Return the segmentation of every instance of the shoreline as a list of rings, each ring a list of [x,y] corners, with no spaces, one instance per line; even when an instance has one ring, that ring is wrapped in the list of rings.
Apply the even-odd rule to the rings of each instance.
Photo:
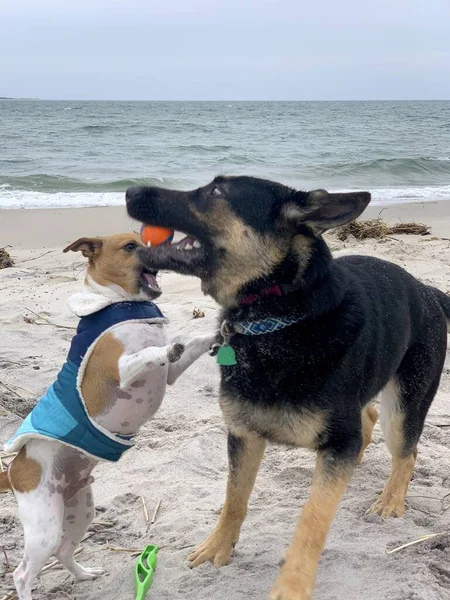
[[[80,236],[100,236],[139,229],[139,224],[128,216],[124,206],[100,207],[13,209],[0,209],[0,247],[11,246],[22,248],[53,247],[70,243]],[[401,221],[410,221],[423,222],[431,227],[432,234],[441,237],[450,235],[450,200],[437,200],[426,202],[412,202],[388,205],[371,205],[366,209],[361,218],[366,219],[376,218],[380,215],[386,221],[392,222]]]

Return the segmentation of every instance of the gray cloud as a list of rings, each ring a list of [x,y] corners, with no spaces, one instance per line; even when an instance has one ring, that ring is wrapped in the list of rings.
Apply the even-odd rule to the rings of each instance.
[[[450,99],[450,5],[447,0],[378,0],[369,4],[356,0],[315,0],[308,2],[300,0],[115,0],[1,0],[0,45],[0,95],[71,99],[292,99]]]

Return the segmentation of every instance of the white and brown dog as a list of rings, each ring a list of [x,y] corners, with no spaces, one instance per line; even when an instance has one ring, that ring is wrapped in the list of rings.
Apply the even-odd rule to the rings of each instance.
[[[100,460],[116,461],[132,444],[131,438],[147,420],[153,416],[163,400],[166,384],[170,384],[214,343],[216,334],[194,338],[185,345],[168,343],[164,317],[152,300],[159,296],[161,292],[154,273],[143,270],[136,259],[136,250],[142,243],[136,234],[121,234],[103,238],[81,238],[63,250],[81,251],[89,260],[84,291],[69,298],[69,307],[81,318],[66,361],[57,378],[5,447],[9,451],[19,451],[6,474],[0,474],[0,489],[11,488],[16,496],[19,514],[24,530],[25,546],[23,559],[15,571],[14,578],[19,600],[31,600],[33,581],[52,554],[79,580],[92,579],[103,573],[102,569],[83,567],[74,560],[74,552],[94,517],[91,471]]]

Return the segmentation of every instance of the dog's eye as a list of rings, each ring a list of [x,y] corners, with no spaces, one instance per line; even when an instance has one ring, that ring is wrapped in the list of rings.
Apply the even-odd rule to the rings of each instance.
[[[222,195],[222,194],[221,190],[217,187],[214,187],[212,191],[211,190],[211,195],[216,196]]]
[[[139,245],[134,242],[130,242],[123,247],[123,251],[124,250],[128,252],[134,252],[137,248],[138,246]]]

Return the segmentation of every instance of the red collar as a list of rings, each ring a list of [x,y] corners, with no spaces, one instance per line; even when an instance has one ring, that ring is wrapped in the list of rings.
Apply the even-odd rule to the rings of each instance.
[[[283,294],[281,287],[277,284],[269,288],[264,289],[260,291],[255,294],[251,294],[246,296],[240,300],[239,305],[246,305],[251,304],[260,298],[265,297],[272,295],[277,296],[282,296]]]

